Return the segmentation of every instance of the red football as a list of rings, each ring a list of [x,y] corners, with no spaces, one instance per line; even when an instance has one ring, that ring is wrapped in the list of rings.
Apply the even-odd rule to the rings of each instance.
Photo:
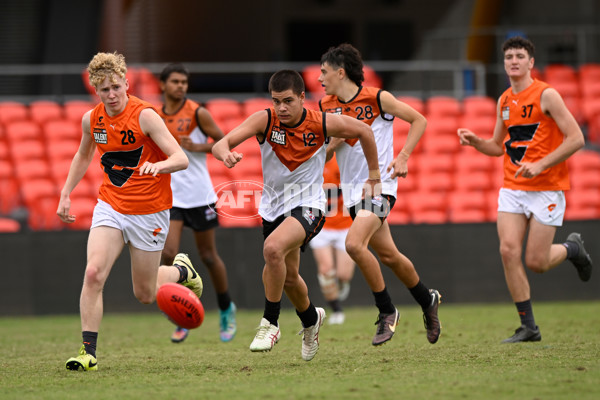
[[[180,327],[188,329],[193,329],[198,327],[202,324],[204,317],[204,309],[202,304],[193,291],[182,285],[174,283],[166,283],[159,287],[156,299],[158,307],[167,317],[171,322]]]

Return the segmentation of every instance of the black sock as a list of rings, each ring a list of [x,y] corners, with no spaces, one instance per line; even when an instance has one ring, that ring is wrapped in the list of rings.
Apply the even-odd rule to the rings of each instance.
[[[432,298],[428,288],[420,281],[414,287],[409,289],[410,292],[413,297],[421,307],[425,311],[431,304]]]
[[[268,320],[270,324],[278,326],[278,318],[280,314],[281,301],[275,302],[271,302],[265,298],[265,307],[263,317]]]
[[[342,312],[343,310],[340,304],[339,298],[328,302],[330,306],[334,312]]]
[[[231,301],[228,291],[227,291],[223,293],[217,293],[217,297],[218,305],[219,309],[223,311],[227,310],[229,308]]]
[[[302,322],[303,327],[308,327],[312,326],[316,324],[318,320],[318,314],[317,314],[315,306],[314,306],[311,301],[308,308],[304,312],[300,312],[296,310],[297,315],[298,315]]]
[[[98,332],[84,331],[82,333],[83,343],[86,353],[91,355],[95,357],[96,355],[96,351]]]
[[[521,325],[524,325],[531,329],[535,329],[536,327],[535,321],[532,309],[531,300],[527,300],[522,302],[515,302],[516,307],[521,321]]]
[[[180,277],[177,283],[180,283],[186,280],[188,275],[188,271],[186,267],[175,264],[173,266],[178,269],[179,273],[180,273]]]
[[[563,243],[563,245],[567,251],[567,259],[571,260],[573,258],[578,256],[579,252],[579,246],[576,242],[568,241],[567,241]]]
[[[384,288],[384,290],[380,292],[373,292],[374,297],[375,299],[375,303],[380,313],[385,314],[390,314],[395,313],[396,310],[387,291],[387,288]]]

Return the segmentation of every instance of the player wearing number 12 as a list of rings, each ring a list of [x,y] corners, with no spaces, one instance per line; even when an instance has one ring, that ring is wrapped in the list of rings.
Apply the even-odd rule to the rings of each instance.
[[[583,246],[580,233],[570,233],[563,244],[553,244],[556,228],[562,225],[566,205],[564,191],[569,189],[569,180],[566,160],[584,145],[583,134],[558,92],[546,83],[532,78],[531,73],[534,63],[534,45],[529,40],[519,37],[512,37],[503,44],[504,66],[511,85],[498,99],[496,123],[492,138],[482,139],[466,128],[457,129],[461,145],[469,145],[488,156],[504,156],[504,182],[499,194],[497,228],[500,241],[500,250],[506,281],[521,320],[521,325],[512,336],[502,342],[511,343],[541,340],[541,333],[534,319],[530,297],[530,288],[522,260],[522,250],[526,232],[529,231],[525,253],[525,265],[534,272],[542,273],[556,267],[567,258],[573,263],[582,282],[589,280],[592,268],[591,258]]]

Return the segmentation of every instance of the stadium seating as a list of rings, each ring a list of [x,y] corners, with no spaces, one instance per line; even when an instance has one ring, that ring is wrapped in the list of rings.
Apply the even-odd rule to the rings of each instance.
[[[14,121],[21,121],[26,120],[29,116],[29,111],[26,105],[22,103],[18,102],[10,102],[0,102],[0,124],[6,125],[7,124]]]
[[[497,214],[497,195],[503,179],[502,158],[488,157],[467,146],[460,146],[456,133],[457,127],[467,127],[483,137],[491,137],[496,119],[495,100],[488,97],[468,97],[459,102],[438,97],[423,101],[417,98],[399,98],[428,117],[428,124],[425,134],[413,152],[408,164],[408,177],[398,179],[398,197],[396,206],[388,218],[389,224],[428,224],[494,222]],[[29,213],[28,226],[32,230],[89,229],[91,214],[97,198],[99,185],[104,176],[97,153],[88,171],[71,196],[78,218],[75,224],[64,224],[55,216],[58,196],[81,138],[81,116],[95,105],[86,101],[70,101],[61,106],[51,102],[36,102],[29,105],[8,102],[0,103],[0,218],[10,215],[21,207],[26,207]],[[566,220],[600,219],[600,153],[592,150],[581,150],[568,159],[572,190],[567,192]],[[235,149],[244,154],[244,162],[230,170],[211,155],[206,156],[214,187],[230,185],[232,181],[246,181],[263,182],[259,144],[250,138]],[[579,94],[560,82],[555,86],[563,96],[568,107],[581,108],[589,139],[597,138],[600,144],[600,84],[597,93],[589,77],[585,87],[579,84]],[[269,98],[258,97],[239,102],[232,99],[215,99],[213,111],[215,119],[224,132],[228,132],[252,113],[271,106]],[[251,227],[260,226],[260,218],[256,218],[255,204],[242,207],[222,208],[230,216],[221,218],[223,226]],[[394,155],[404,146],[410,124],[395,118],[394,127]],[[598,76],[594,65],[579,70],[579,83],[587,76]],[[304,107],[318,109],[318,101],[308,98]],[[3,114],[3,107],[11,110]]]
[[[60,119],[63,117],[63,107],[58,102],[43,100],[35,101],[29,104],[29,109],[30,119],[40,125],[48,121]]]
[[[209,100],[205,104],[205,106],[217,123],[224,121],[228,119],[238,118],[243,118],[243,111],[241,103],[235,100],[226,98],[217,98]]]
[[[13,219],[0,217],[0,233],[12,233],[19,232],[21,228],[21,226],[19,222]]]
[[[24,120],[20,121],[13,121],[5,125],[5,135],[7,140],[13,143],[26,140],[41,140],[43,139],[40,126],[36,123],[30,120]]]
[[[81,116],[78,121],[67,119],[59,119],[45,122],[42,126],[42,132],[44,137],[47,142],[67,139],[68,140],[73,140],[79,142],[81,139],[82,134],[81,123]]]
[[[68,120],[73,121],[77,123],[80,128],[83,115],[88,111],[92,109],[95,105],[93,102],[80,100],[72,100],[64,102],[63,109],[64,117]]]
[[[243,111],[242,113],[245,118],[256,112],[272,107],[272,102],[269,98],[261,97],[255,97],[244,100],[242,103],[242,107]]]
[[[397,99],[405,103],[410,106],[423,115],[425,115],[425,104],[422,99],[412,96],[398,96]]]

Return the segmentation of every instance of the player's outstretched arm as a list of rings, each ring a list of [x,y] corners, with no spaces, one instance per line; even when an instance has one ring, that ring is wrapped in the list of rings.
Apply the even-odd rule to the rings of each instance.
[[[212,153],[218,160],[222,161],[227,168],[232,168],[243,159],[243,154],[233,151],[235,147],[251,137],[255,136],[262,140],[266,128],[268,123],[268,114],[266,110],[261,110],[251,115],[239,125],[212,146]]]

